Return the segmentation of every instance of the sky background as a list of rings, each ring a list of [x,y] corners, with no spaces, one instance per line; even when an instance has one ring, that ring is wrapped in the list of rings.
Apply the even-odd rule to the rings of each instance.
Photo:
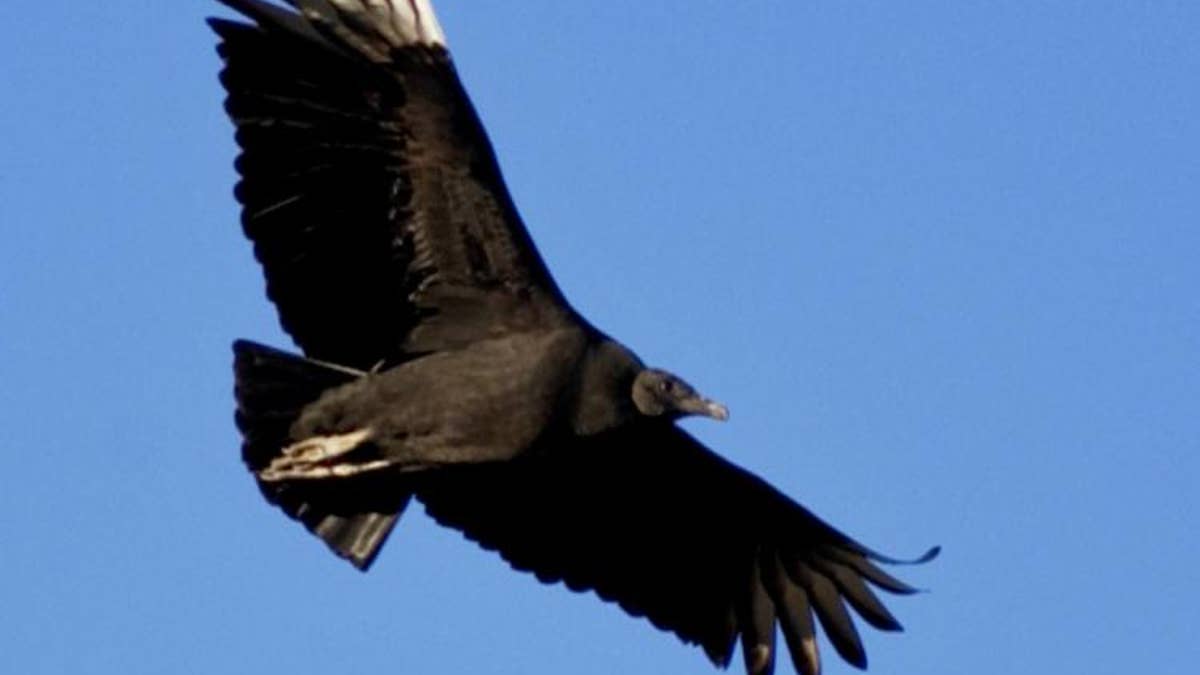
[[[1200,264],[1200,2],[919,2],[792,0],[566,3],[441,1],[437,7],[463,77],[491,133],[511,188],[536,241],[567,295],[594,323],[731,406],[730,423],[688,422],[700,438],[868,544],[902,556],[942,543],[942,558],[901,575],[931,592],[889,603],[908,630],[900,636],[862,630],[874,673],[1193,673],[1200,656]],[[232,131],[222,112],[214,40],[201,18],[224,11],[212,2],[25,2],[9,11],[0,87],[0,673],[712,673],[702,653],[596,599],[541,585],[410,508],[370,575],[359,574],[260,498],[240,463],[232,413],[231,340],[239,336],[287,346],[236,218]],[[826,673],[851,672],[824,643]]]

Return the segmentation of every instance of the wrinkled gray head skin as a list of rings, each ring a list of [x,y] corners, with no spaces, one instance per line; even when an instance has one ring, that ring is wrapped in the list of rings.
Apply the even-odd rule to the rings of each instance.
[[[689,415],[700,415],[723,421],[729,418],[729,411],[724,405],[703,397],[689,384],[671,373],[658,369],[645,369],[638,374],[634,381],[632,395],[636,407],[641,414],[652,417],[664,417],[674,419]]]

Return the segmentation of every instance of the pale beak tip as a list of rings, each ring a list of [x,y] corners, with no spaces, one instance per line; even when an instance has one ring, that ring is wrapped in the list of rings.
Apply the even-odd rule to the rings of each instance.
[[[709,402],[707,409],[710,417],[718,421],[727,421],[729,418],[729,411],[727,407],[721,404],[713,402]]]

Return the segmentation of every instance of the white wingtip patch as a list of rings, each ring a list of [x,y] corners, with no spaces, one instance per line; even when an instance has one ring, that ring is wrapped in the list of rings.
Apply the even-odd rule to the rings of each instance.
[[[427,43],[445,46],[446,42],[445,36],[436,16],[430,0],[395,0],[400,4],[404,5],[411,12],[413,25],[415,25],[418,39]]]
[[[401,47],[415,45],[446,46],[445,36],[435,14],[430,0],[301,0],[301,5],[307,18],[321,22],[335,22],[356,33],[371,30],[393,47]]]

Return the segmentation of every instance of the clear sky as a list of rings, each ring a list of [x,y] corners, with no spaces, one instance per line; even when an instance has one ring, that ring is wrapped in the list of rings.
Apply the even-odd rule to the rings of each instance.
[[[438,8],[462,75],[490,130],[513,193],[543,254],[576,307],[650,361],[679,372],[733,409],[730,423],[688,422],[699,437],[872,546],[904,556],[944,544],[937,562],[902,574],[930,592],[890,603],[908,631],[899,637],[863,630],[874,673],[1193,673],[1200,656],[1200,497],[1200,2],[922,2],[791,0],[566,3],[440,1]],[[539,584],[410,509],[370,574],[361,576],[262,500],[240,463],[232,416],[230,340],[242,336],[286,346],[236,218],[232,131],[222,112],[213,39],[202,22],[215,2],[10,2],[0,87],[0,673],[710,673],[703,654],[595,599]],[[850,672],[825,644],[827,673]]]

